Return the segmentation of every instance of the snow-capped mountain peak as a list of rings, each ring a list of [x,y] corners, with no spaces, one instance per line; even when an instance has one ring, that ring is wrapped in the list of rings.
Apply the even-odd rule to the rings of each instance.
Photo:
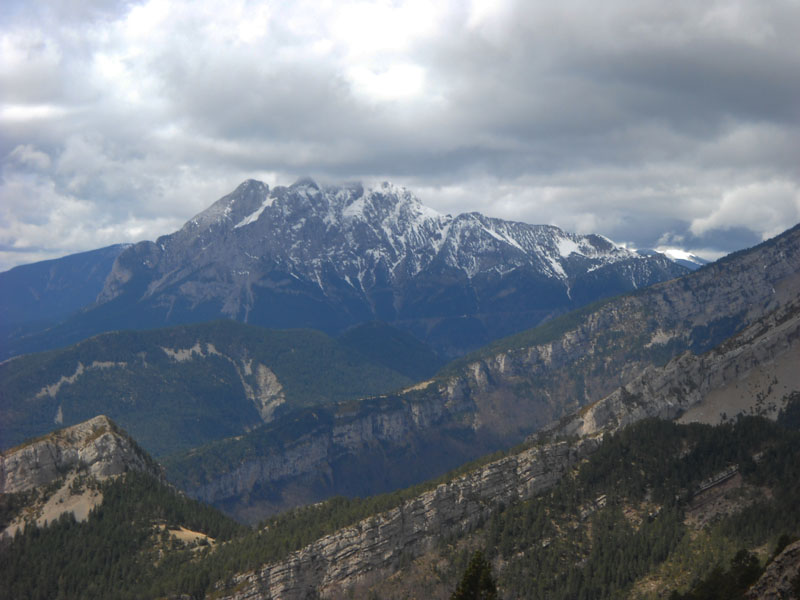
[[[710,262],[690,252],[676,248],[660,248],[656,250],[669,257],[672,261],[681,261],[690,262],[699,265],[707,264]]]
[[[438,318],[453,311],[461,315],[503,313],[502,321],[521,315],[513,325],[530,325],[545,316],[598,297],[641,287],[683,272],[662,256],[642,256],[597,235],[577,235],[550,225],[534,225],[488,217],[478,213],[444,215],[424,205],[410,190],[386,182],[370,188],[362,185],[321,186],[306,177],[285,188],[249,180],[186,223],[178,232],[128,250],[120,256],[120,267],[107,283],[100,300],[110,300],[124,291],[135,270],[144,279],[138,288],[161,306],[220,306],[221,314],[274,326],[319,326],[331,329],[331,318],[342,326],[365,318],[396,319]],[[305,313],[300,310],[301,298],[310,303]],[[322,317],[308,317],[309,312],[323,310]],[[289,318],[279,314],[306,315]]]
[[[217,254],[208,254],[208,250],[224,242],[225,248],[217,248],[235,262],[265,261],[290,266],[293,275],[313,281],[324,288],[323,268],[362,292],[366,281],[374,284],[382,276],[394,282],[414,277],[429,268],[457,270],[470,279],[488,272],[504,274],[523,267],[567,283],[578,274],[624,260],[644,260],[642,256],[597,235],[585,236],[569,233],[550,225],[533,225],[487,217],[479,213],[467,213],[455,216],[443,215],[424,205],[409,189],[386,182],[370,188],[358,184],[322,187],[309,178],[303,178],[288,187],[271,188],[251,179],[189,221],[175,236],[196,238],[207,261],[217,262]],[[209,232],[213,227],[226,234],[215,239]],[[236,256],[230,256],[231,250],[237,248]]]
[[[181,231],[189,232],[207,229],[216,225],[231,223],[237,223],[241,225],[241,221],[247,218],[247,214],[252,214],[254,205],[262,202],[269,197],[269,186],[259,181],[250,179],[242,183],[232,193],[225,196],[191,219],[184,225]]]
[[[638,252],[643,255],[648,256],[660,255],[665,257],[671,261],[688,269],[695,270],[712,262],[683,249],[672,247],[659,247],[652,250],[639,250]]]

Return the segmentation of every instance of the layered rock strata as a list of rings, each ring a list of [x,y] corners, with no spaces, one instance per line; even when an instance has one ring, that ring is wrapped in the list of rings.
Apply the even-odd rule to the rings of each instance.
[[[753,370],[760,369],[777,359],[793,361],[800,365],[800,303],[793,303],[779,309],[718,348],[699,356],[687,352],[669,362],[664,368],[647,368],[641,375],[603,399],[574,414],[559,424],[558,432],[569,435],[585,435],[603,431],[616,431],[636,421],[650,417],[674,419],[703,402],[712,392],[723,388],[732,382],[743,379]],[[786,396],[798,390],[798,381],[784,381]],[[730,418],[737,416],[731,411]],[[759,392],[753,390],[754,397]]]
[[[501,504],[528,498],[553,486],[569,468],[599,445],[599,439],[587,438],[575,445],[563,441],[530,448],[516,455],[498,460],[405,502],[399,507],[372,517],[320,539],[279,562],[233,577],[226,589],[236,590],[223,597],[229,600],[263,600],[277,598],[287,600],[331,595],[371,576],[379,576],[397,568],[401,561],[421,554],[432,547],[442,536],[465,531],[487,517]]]

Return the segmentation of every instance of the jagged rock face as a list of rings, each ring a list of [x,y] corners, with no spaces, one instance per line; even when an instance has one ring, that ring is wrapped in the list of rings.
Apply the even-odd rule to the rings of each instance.
[[[211,315],[222,315],[270,327],[310,326],[331,332],[373,318],[402,325],[446,353],[457,353],[601,297],[643,287],[687,272],[664,257],[644,257],[596,235],[578,236],[551,226],[537,226],[488,218],[479,214],[441,215],[425,207],[407,190],[386,184],[371,190],[358,185],[320,188],[311,180],[301,180],[292,186],[272,188],[251,179],[194,218],[178,232],[128,249],[118,258],[98,301],[116,301],[162,323],[198,320]]]
[[[800,576],[800,540],[786,547],[767,567],[765,571],[756,583],[747,591],[746,596],[749,600],[796,600],[798,596]]]
[[[275,564],[266,565],[255,571],[234,576],[229,583],[236,592],[222,597],[232,600],[281,598],[287,600],[330,595],[376,574],[385,574],[397,569],[402,560],[419,555],[428,550],[443,536],[463,532],[487,516],[501,504],[529,498],[553,486],[570,467],[599,446],[597,439],[586,439],[573,446],[562,442],[535,447],[487,465],[408,501],[396,508],[324,537]]]
[[[136,444],[105,416],[99,416],[88,421],[53,433],[42,439],[33,441],[3,453],[0,465],[0,493],[18,493],[49,484],[72,472],[80,472],[98,479],[104,479],[133,469],[152,473],[160,477],[161,473],[154,462],[146,456]]]
[[[784,361],[795,366],[800,364],[800,304],[793,303],[772,313],[721,346],[700,356],[686,352],[661,368],[648,368],[640,376],[603,399],[578,412],[559,425],[558,432],[567,435],[587,435],[602,432],[614,432],[632,423],[648,417],[675,419],[702,403],[714,391],[726,388],[730,383],[742,380],[752,371],[762,369],[776,361]],[[774,382],[784,400],[793,392],[800,390],[796,376],[783,377],[778,387],[778,380],[770,381],[770,388]],[[736,418],[735,408],[723,405],[714,407],[718,411],[723,409],[730,418]],[[768,414],[776,415],[776,411],[782,408],[780,396]],[[750,386],[749,391],[752,396],[765,393]],[[684,421],[694,420],[690,417]]]

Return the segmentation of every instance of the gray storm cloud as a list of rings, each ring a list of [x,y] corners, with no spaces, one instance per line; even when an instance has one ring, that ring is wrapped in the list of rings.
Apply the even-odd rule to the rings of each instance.
[[[445,213],[477,210],[493,216],[595,232],[641,247],[676,245],[714,257],[774,235],[800,221],[800,51],[796,42],[800,13],[796,2],[491,2],[453,3],[305,2],[284,3],[151,0],[143,3],[12,2],[0,25],[0,196],[0,268],[118,242],[151,239],[175,229],[248,176],[283,185],[306,173],[327,182],[391,180],[409,187],[427,204]]]

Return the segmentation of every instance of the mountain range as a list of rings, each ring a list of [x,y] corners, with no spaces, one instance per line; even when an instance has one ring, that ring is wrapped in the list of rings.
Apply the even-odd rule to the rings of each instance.
[[[797,227],[772,240],[678,279],[580,309],[537,328],[498,341],[452,363],[432,379],[413,384],[433,371],[401,371],[405,357],[422,356],[426,349],[410,337],[377,360],[392,338],[396,344],[400,333],[378,324],[361,326],[342,335],[348,347],[313,332],[271,332],[230,321],[136,333],[107,334],[63,350],[13,359],[0,366],[6,446],[45,432],[58,423],[71,424],[103,411],[124,424],[152,452],[164,458],[171,479],[194,496],[224,508],[239,518],[253,522],[275,512],[340,493],[367,495],[394,490],[438,475],[480,455],[520,442],[538,429],[638,378],[646,369],[663,365],[686,351],[700,355],[800,295],[795,274],[800,271],[800,232]],[[435,356],[424,360],[435,368]]]
[[[452,357],[595,300],[644,287],[688,272],[661,254],[643,256],[598,235],[576,235],[551,226],[505,221],[475,213],[447,216],[426,207],[408,190],[386,183],[371,189],[359,185],[323,187],[306,178],[288,187],[271,187],[251,179],[193,218],[175,233],[120,249],[99,291],[92,284],[80,298],[94,294],[96,299],[68,318],[52,310],[46,317],[63,321],[37,333],[27,329],[9,336],[5,356],[62,346],[104,331],[155,327],[227,318],[271,328],[315,328],[334,335],[358,323],[380,320],[410,332],[443,356]],[[6,302],[15,305],[24,304],[25,287]],[[0,283],[12,275],[0,273]]]
[[[800,227],[689,273],[659,257],[644,257],[599,238],[469,215],[435,215],[399,188],[322,187],[303,179],[287,189],[248,182],[169,236],[118,250],[95,302],[33,334],[30,327],[14,343],[57,345],[129,321],[140,330],[105,332],[65,348],[13,358],[0,364],[0,413],[4,450],[0,467],[0,595],[11,597],[174,597],[247,599],[328,597],[445,598],[479,566],[504,598],[791,598],[800,593],[800,504],[798,438],[800,427]],[[568,299],[543,324],[501,338],[483,312],[461,313],[466,322],[481,322],[488,343],[463,355],[481,337],[443,335],[438,326],[456,318],[435,301],[437,285],[448,300],[467,288],[476,299],[492,298],[487,282],[523,299],[523,280],[533,273]],[[267,330],[253,321],[292,306],[329,331]],[[253,249],[251,269],[239,279],[229,274]],[[662,280],[645,287],[645,271],[666,264]],[[633,274],[622,295],[607,295],[613,283]],[[431,349],[460,356],[443,367]],[[588,279],[604,284],[578,302]],[[244,527],[203,503],[208,503],[252,527]],[[327,312],[306,313],[302,306],[327,306]],[[672,267],[685,274],[666,278]]]
[[[3,515],[29,514],[28,520],[61,514],[50,526],[28,527],[2,547],[0,589],[13,597],[51,597],[70,589],[92,597],[163,597],[181,594],[199,598],[260,599],[352,596],[394,598],[423,593],[432,598],[448,598],[472,549],[485,547],[503,597],[552,598],[596,597],[686,598],[793,598],[800,586],[800,545],[792,534],[800,528],[797,442],[800,429],[800,385],[782,375],[800,354],[800,305],[795,301],[782,304],[714,350],[699,356],[687,353],[659,368],[645,370],[640,378],[515,449],[487,458],[411,489],[365,501],[336,499],[270,519],[251,531],[239,528],[162,485],[158,467],[114,424],[103,416],[3,453]],[[679,425],[647,417],[686,415],[743,380],[752,401],[743,411],[770,414],[779,424],[738,414],[722,425]],[[104,552],[100,540],[116,540],[113,554]],[[584,430],[576,437],[575,422]]]

